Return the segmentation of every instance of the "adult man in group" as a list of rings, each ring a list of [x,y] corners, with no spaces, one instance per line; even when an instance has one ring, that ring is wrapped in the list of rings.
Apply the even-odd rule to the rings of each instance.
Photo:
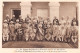
[[[9,26],[10,34],[10,38],[11,42],[13,39],[15,42],[16,38],[15,31],[15,26],[13,21],[10,21]]]
[[[74,24],[72,23],[76,22],[77,27],[78,25],[78,21],[75,16],[72,21],[71,25],[74,26]]]
[[[25,17],[25,21],[28,25],[31,19],[29,15],[27,15],[26,19]]]
[[[10,21],[9,15],[7,13],[5,20],[6,18],[8,25]]]
[[[17,19],[15,25],[15,31],[17,38],[17,40],[23,39],[20,37],[23,36],[19,34],[22,33],[21,26],[20,22],[19,24],[19,19]],[[20,36],[19,37],[19,35],[20,35]]]
[[[8,41],[9,39],[9,29],[8,25],[7,20],[4,20],[3,27],[3,34],[2,32],[3,36],[3,41]]]
[[[21,15],[19,15],[19,23],[22,24],[23,22],[23,18],[22,20]]]
[[[12,17],[11,22],[12,20],[15,24],[16,20],[15,15],[12,15]]]
[[[73,43],[77,43],[78,39],[78,30],[77,21],[74,17],[72,21],[73,23],[72,30],[72,34],[71,39]]]

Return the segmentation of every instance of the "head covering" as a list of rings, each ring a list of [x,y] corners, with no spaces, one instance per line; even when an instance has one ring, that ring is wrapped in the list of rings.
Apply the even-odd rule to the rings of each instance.
[[[16,22],[19,22],[19,19],[17,19]]]
[[[4,20],[5,23],[7,23],[7,20]]]
[[[25,20],[23,20],[23,23],[25,23]]]
[[[9,22],[12,24],[15,22],[11,21]]]
[[[15,15],[12,16],[15,17]]]
[[[21,17],[21,15],[18,16]]]

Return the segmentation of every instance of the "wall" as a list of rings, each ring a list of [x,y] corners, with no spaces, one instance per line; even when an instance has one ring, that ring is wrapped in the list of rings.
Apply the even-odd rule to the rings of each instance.
[[[59,13],[60,14],[59,17],[66,16],[64,17],[69,16],[71,17],[69,18],[74,18],[72,17],[76,16],[76,3],[74,2],[60,2],[60,6]],[[3,15],[4,19],[7,13],[8,15],[9,13],[10,18],[11,16],[11,9],[14,8],[14,9],[17,8],[22,8],[20,6],[20,2],[4,2]],[[39,8],[48,9],[48,14],[49,12],[49,7],[48,3],[50,2],[31,2],[32,6],[31,10],[32,12],[31,11],[32,16],[37,16],[37,9]],[[49,17],[49,14],[48,15]]]
[[[37,9],[42,9],[40,8],[44,9],[47,9],[48,11],[49,14],[49,8],[48,3],[49,2],[32,2],[32,13],[31,13],[33,17],[36,16],[37,16]],[[49,15],[48,13],[48,17]]]
[[[60,19],[63,15],[65,18],[68,16],[71,18],[74,18],[72,17],[76,16],[76,4],[78,3],[74,2],[60,2],[59,17]],[[46,3],[44,2],[40,3],[42,2],[32,2],[32,14],[31,12],[32,16],[36,16],[37,14],[37,9],[40,8],[47,8],[48,10],[48,14],[49,12],[49,6],[47,1]],[[48,15],[49,17],[49,14]]]
[[[9,14],[10,19],[11,17],[11,9],[16,9],[14,8],[18,9],[16,8],[20,9],[20,2],[4,2],[3,15],[3,19],[5,19],[7,13],[8,14]]]
[[[59,11],[60,19],[63,15],[66,19],[67,16],[70,16],[70,18],[74,18],[72,17],[76,16],[76,4],[78,3],[72,2],[60,2],[60,7]]]

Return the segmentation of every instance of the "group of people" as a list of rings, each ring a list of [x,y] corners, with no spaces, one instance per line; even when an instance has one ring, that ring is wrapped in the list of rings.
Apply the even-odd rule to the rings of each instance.
[[[27,16],[24,21],[21,17],[21,15],[19,19],[16,19],[14,14],[12,19],[9,18],[9,14],[8,16],[7,14],[6,19],[3,20],[3,33],[2,31],[3,36],[1,37],[3,37],[3,41],[45,41],[43,40],[48,41],[55,41],[66,42],[70,43],[71,42],[76,43],[78,40],[78,22],[76,18],[74,18],[70,21],[68,16],[66,20],[65,21],[64,17],[61,17],[60,21],[59,19],[56,18],[58,17],[52,17],[54,18],[52,23],[50,19],[50,18],[43,19],[42,17],[37,17],[39,18],[34,17],[32,18],[27,15]]]

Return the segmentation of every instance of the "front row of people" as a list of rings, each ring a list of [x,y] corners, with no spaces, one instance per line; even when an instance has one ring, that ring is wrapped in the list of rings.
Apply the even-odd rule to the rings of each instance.
[[[54,24],[47,21],[43,21],[45,22],[41,21],[43,20],[39,21],[35,19],[26,21],[28,22],[27,24],[24,20],[23,23],[19,23],[19,19],[17,19],[15,24],[12,20],[8,23],[7,22],[9,21],[5,20],[4,19],[3,26],[3,34],[2,32],[3,36],[3,41],[10,41],[8,40],[13,41],[26,40],[26,41],[35,40],[41,41],[45,40],[50,41],[56,41],[65,42],[69,42],[73,41],[71,42],[76,43],[78,40],[78,29],[77,28],[79,27],[76,26],[76,22],[72,23],[75,25],[73,26],[72,27],[70,23],[65,24],[63,23],[62,23],[58,25],[59,24]],[[56,23],[55,20],[54,23]]]

